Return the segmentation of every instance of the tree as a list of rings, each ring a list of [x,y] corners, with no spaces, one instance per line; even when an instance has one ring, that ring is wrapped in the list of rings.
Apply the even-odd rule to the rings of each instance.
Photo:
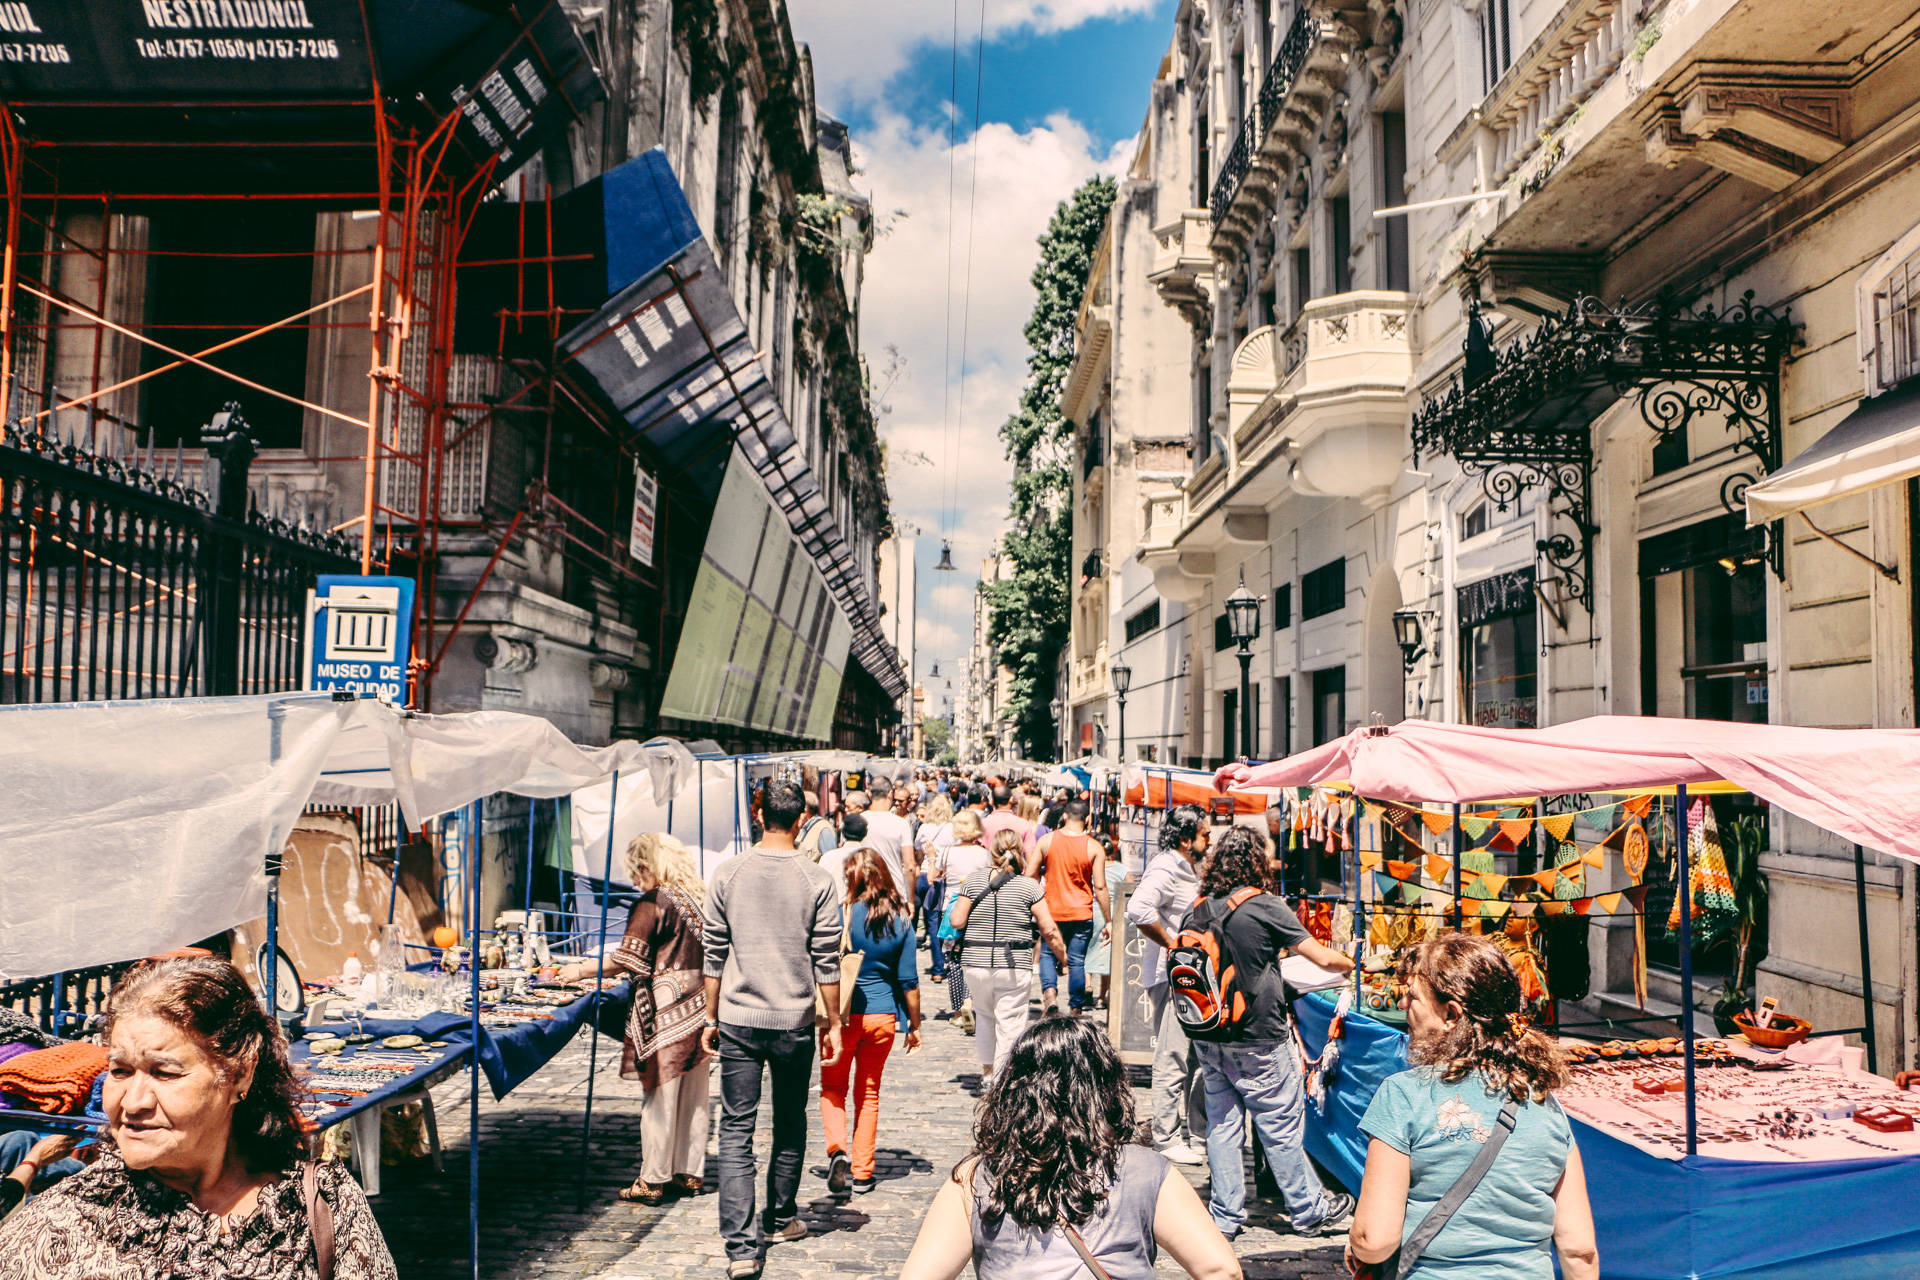
[[[944,718],[928,718],[923,723],[923,754],[925,759],[936,764],[951,764],[958,762],[951,746],[951,726]]]
[[[1090,179],[1059,206],[1039,242],[1039,260],[1032,277],[1038,298],[1024,333],[1032,351],[1019,409],[999,428],[1006,455],[1014,463],[1009,530],[1000,548],[1012,573],[981,585],[990,608],[989,639],[998,648],[999,663],[1011,672],[1011,693],[1007,706],[1023,754],[1033,759],[1050,752],[1056,736],[1049,704],[1055,693],[1057,660],[1069,637],[1073,424],[1062,415],[1058,401],[1075,353],[1077,315],[1088,283],[1094,254],[1117,189],[1112,178]]]

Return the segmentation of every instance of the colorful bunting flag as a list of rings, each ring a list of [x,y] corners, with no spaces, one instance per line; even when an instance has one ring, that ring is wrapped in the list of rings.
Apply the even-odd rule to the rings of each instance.
[[[1582,860],[1586,865],[1596,868],[1604,868],[1604,849],[1598,844],[1588,849],[1582,856]]]
[[[1480,912],[1483,917],[1499,919],[1504,918],[1513,903],[1499,899],[1488,899],[1480,902]]]
[[[1480,880],[1482,885],[1494,894],[1498,894],[1508,881],[1508,876],[1495,873],[1481,873]]]
[[[1462,829],[1470,839],[1477,841],[1486,835],[1493,825],[1493,820],[1485,817],[1471,816],[1462,816],[1461,821]]]
[[[1520,818],[1518,819],[1502,819],[1499,823],[1501,834],[1516,845],[1532,834],[1533,818]]]
[[[1401,882],[1384,873],[1375,872],[1374,876],[1378,898],[1384,899],[1390,897]]]
[[[1621,807],[1617,802],[1586,811],[1590,825],[1603,830],[1610,830],[1614,827],[1616,817]]]
[[[1519,917],[1530,917],[1538,906],[1543,905],[1530,900],[1517,900],[1512,903],[1512,912]]]
[[[1619,803],[1629,812],[1635,816],[1644,819],[1648,816],[1653,800],[1653,796],[1649,794],[1634,797]]]
[[[1440,835],[1451,828],[1451,817],[1448,813],[1430,810],[1422,810],[1420,815],[1424,824],[1433,835]]]
[[[1418,863],[1387,860],[1385,865],[1389,873],[1396,879],[1402,881],[1411,881],[1418,875],[1420,868]]]
[[[1615,892],[1598,896],[1594,900],[1601,914],[1613,915],[1619,913],[1623,898],[1623,894]]]
[[[1425,866],[1428,878],[1437,883],[1445,884],[1451,875],[1452,865],[1450,861],[1436,854],[1430,854],[1426,860]]]
[[[1573,814],[1561,814],[1544,817],[1540,820],[1543,827],[1556,842],[1563,842],[1568,838],[1577,816]]]
[[[1370,850],[1361,850],[1358,855],[1361,870],[1368,871],[1378,868],[1383,863],[1383,857],[1378,851]]]
[[[1547,915],[1559,915],[1565,913],[1569,903],[1561,901],[1548,901],[1539,904],[1540,911]]]

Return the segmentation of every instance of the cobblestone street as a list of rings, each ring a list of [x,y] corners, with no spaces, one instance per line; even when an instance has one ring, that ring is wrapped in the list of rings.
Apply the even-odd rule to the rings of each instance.
[[[716,1225],[717,1164],[710,1144],[707,1193],[652,1209],[620,1202],[615,1195],[637,1172],[640,1131],[639,1085],[619,1079],[617,1042],[600,1040],[585,1212],[577,1212],[580,1129],[589,1053],[584,1035],[501,1104],[482,1094],[482,1276],[723,1277],[724,1256]],[[883,1087],[877,1191],[839,1203],[826,1195],[823,1139],[815,1103],[799,1200],[813,1233],[803,1241],[771,1247],[764,1275],[770,1278],[894,1274],[908,1255],[925,1209],[955,1162],[965,1153],[978,1080],[972,1041],[932,1011],[946,1007],[945,988],[927,985],[925,1048],[911,1059],[898,1047],[888,1061]],[[464,1076],[434,1094],[447,1167],[437,1175],[427,1164],[387,1170],[375,1208],[404,1280],[447,1280],[467,1274],[468,1102]],[[1279,1205],[1254,1200],[1250,1225],[1235,1244],[1251,1280],[1302,1280],[1343,1275],[1341,1238],[1305,1241],[1289,1234]],[[768,1124],[764,1111],[755,1148],[764,1165]],[[1171,1278],[1184,1274],[1163,1255],[1159,1274]],[[1204,1187],[1203,1166],[1186,1173]],[[1136,1094],[1145,1115],[1147,1094]]]

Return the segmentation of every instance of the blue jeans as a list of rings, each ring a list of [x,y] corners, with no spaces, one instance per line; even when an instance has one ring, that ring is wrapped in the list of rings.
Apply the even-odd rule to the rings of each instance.
[[[0,1131],[0,1178],[14,1171],[27,1156],[31,1150],[46,1134],[21,1130]],[[85,1166],[80,1160],[68,1157],[54,1162],[38,1171],[35,1179],[43,1185],[70,1176],[83,1170]]]
[[[1243,1120],[1249,1114],[1271,1170],[1287,1204],[1293,1227],[1301,1231],[1315,1226],[1327,1216],[1331,1205],[1303,1150],[1305,1104],[1302,1078],[1292,1042],[1214,1043],[1197,1041],[1194,1046],[1204,1078],[1207,1125],[1207,1152],[1211,1173],[1210,1213],[1218,1229],[1231,1240],[1246,1222],[1244,1172],[1242,1156]]]
[[[722,1024],[718,1032],[722,1112],[718,1128],[719,1164],[718,1220],[730,1262],[757,1258],[764,1244],[763,1231],[777,1230],[797,1215],[796,1197],[808,1127],[816,1031],[809,1025],[788,1031]],[[766,1179],[767,1201],[764,1223],[756,1223],[754,1134],[764,1073],[770,1073],[772,1086],[772,1147]]]
[[[1064,938],[1068,959],[1070,1007],[1075,1010],[1083,1009],[1087,1005],[1085,958],[1094,930],[1094,922],[1089,919],[1077,921],[1060,921],[1056,924]],[[1041,949],[1041,984],[1044,991],[1058,991],[1057,963],[1051,949],[1043,945]]]
[[[944,881],[934,881],[929,885],[923,901],[923,911],[930,940],[931,972],[934,976],[944,976],[946,967],[943,944],[938,940],[938,933],[943,917],[945,890]]]

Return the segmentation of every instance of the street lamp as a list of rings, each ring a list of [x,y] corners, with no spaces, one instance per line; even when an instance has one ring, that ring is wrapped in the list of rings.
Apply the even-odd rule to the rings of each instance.
[[[1418,660],[1426,654],[1425,617],[1424,611],[1409,608],[1397,610],[1391,615],[1397,642],[1402,652],[1404,673],[1410,674]]]
[[[1250,698],[1250,664],[1253,657],[1249,644],[1259,635],[1259,598],[1246,588],[1243,570],[1238,587],[1225,601],[1230,636],[1236,641],[1241,674],[1240,693],[1240,742],[1242,759],[1250,759],[1252,750],[1252,722]]]
[[[1129,690],[1132,673],[1130,667],[1121,662],[1110,666],[1109,671],[1112,684],[1118,699],[1119,733],[1119,760],[1123,765],[1125,761],[1125,714],[1126,696]]]
[[[1055,741],[1057,758],[1061,760],[1065,759],[1064,730],[1061,721],[1064,705],[1060,698],[1056,697],[1050,701],[1050,708],[1055,726]]]

